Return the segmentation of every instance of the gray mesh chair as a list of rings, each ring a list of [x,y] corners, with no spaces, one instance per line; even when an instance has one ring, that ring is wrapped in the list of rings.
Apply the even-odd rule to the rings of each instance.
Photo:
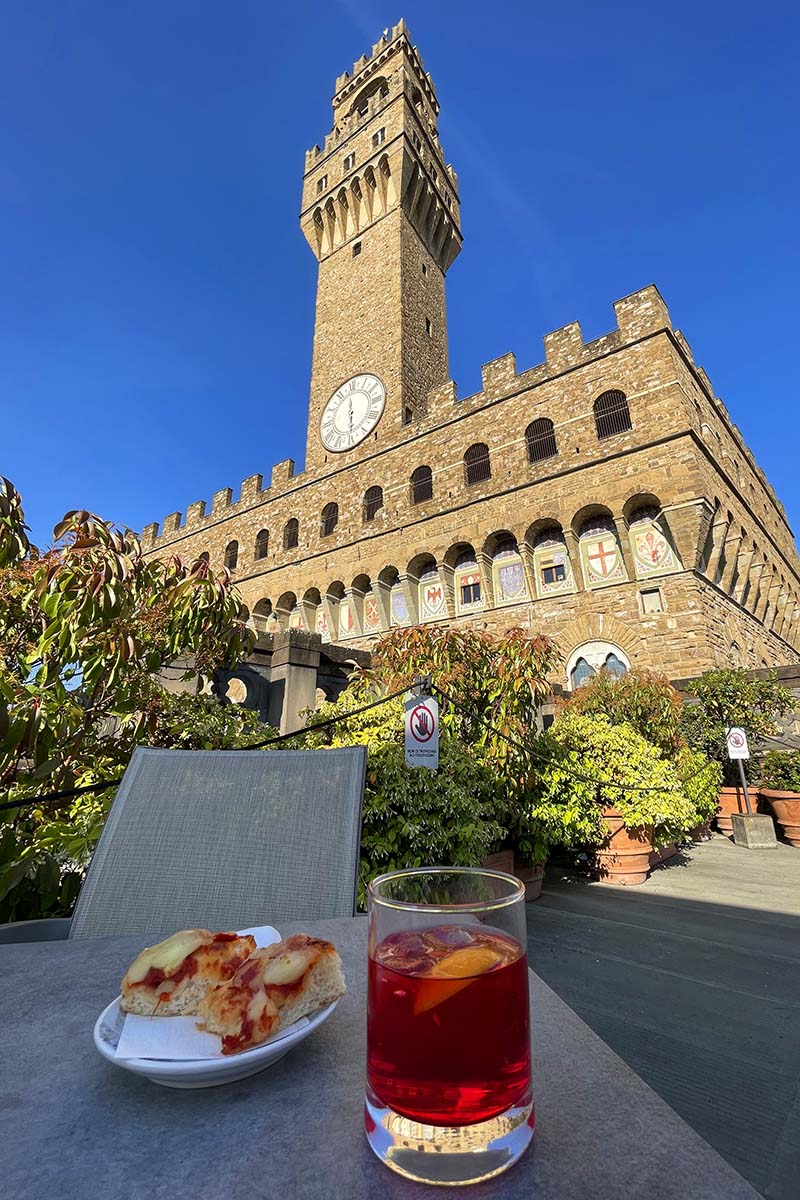
[[[366,757],[365,747],[312,751],[179,751],[137,747],[120,785],[79,896],[69,931],[70,939],[136,933],[157,939],[185,926],[233,929],[294,919],[309,920],[354,915]]]

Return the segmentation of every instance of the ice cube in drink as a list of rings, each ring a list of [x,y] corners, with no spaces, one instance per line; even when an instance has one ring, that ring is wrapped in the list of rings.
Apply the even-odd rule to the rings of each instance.
[[[369,962],[368,1061],[368,1088],[375,1101],[412,1120],[439,1125],[464,1125],[484,1121],[530,1099],[530,1048],[526,958],[520,944],[509,935],[477,923],[473,925],[443,925],[391,934],[379,944]]]

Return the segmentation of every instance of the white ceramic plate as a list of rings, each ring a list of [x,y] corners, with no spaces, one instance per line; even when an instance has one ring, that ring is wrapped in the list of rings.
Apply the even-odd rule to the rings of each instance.
[[[309,1035],[327,1019],[336,1007],[338,1000],[309,1017],[306,1023],[281,1038],[225,1058],[183,1061],[134,1058],[118,1059],[115,1052],[123,1015],[119,1007],[121,999],[119,995],[100,1015],[94,1026],[94,1042],[101,1055],[113,1065],[144,1076],[154,1082],[168,1087],[186,1089],[212,1087],[242,1079],[268,1068],[286,1055],[292,1048]]]

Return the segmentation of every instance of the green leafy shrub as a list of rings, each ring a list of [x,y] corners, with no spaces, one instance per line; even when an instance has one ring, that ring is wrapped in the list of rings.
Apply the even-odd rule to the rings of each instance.
[[[759,765],[761,785],[765,788],[784,791],[790,791],[800,793],[800,752],[788,752],[770,751],[763,755]]]
[[[402,697],[314,734],[314,724],[335,716],[342,716],[375,696],[361,685],[346,690],[335,703],[326,703],[309,716],[312,732],[297,741],[298,747],[364,745],[369,749],[363,815],[358,894],[360,907],[365,907],[367,882],[385,871],[425,865],[477,865],[505,837],[511,812],[502,778],[489,762],[447,729],[440,732],[439,771],[406,767],[404,749],[404,711]]]
[[[680,785],[687,799],[694,807],[696,819],[690,829],[710,822],[717,813],[719,793],[723,777],[723,769],[720,763],[709,759],[701,752],[685,748],[677,754],[675,762]]]
[[[600,845],[608,831],[602,819],[602,808],[612,806],[621,814],[626,828],[652,828],[654,846],[667,845],[697,824],[695,807],[685,795],[675,765],[662,757],[658,750],[628,724],[612,724],[606,717],[567,710],[558,716],[545,737],[550,763],[541,771],[530,816],[541,825],[549,842],[565,846]],[[652,789],[648,791],[623,791],[615,784]]]
[[[241,602],[226,570],[216,573],[203,561],[144,559],[137,536],[84,511],[69,512],[54,530],[55,545],[43,555],[28,540],[20,497],[8,480],[0,479],[0,802],[19,805],[0,813],[0,921],[68,913],[114,792],[80,796],[58,806],[25,803],[42,794],[112,780],[122,773],[136,743],[195,747],[234,745],[254,740],[256,723],[250,715],[197,695],[169,696],[154,678],[162,666],[189,655],[196,667],[186,675],[211,674],[218,665],[235,662],[248,640],[239,617]]]
[[[571,694],[565,705],[567,711],[603,717],[613,725],[628,724],[669,758],[675,755],[684,743],[680,729],[682,704],[678,693],[664,674],[633,668],[620,677],[606,670],[599,671]]]
[[[735,786],[739,781],[738,766],[728,760],[725,748],[725,733],[729,726],[740,726],[746,730],[751,753],[756,752],[765,740],[778,732],[777,718],[791,712],[795,702],[791,692],[780,684],[774,671],[764,678],[752,678],[744,668],[709,670],[690,684],[689,692],[697,698],[698,703],[684,705],[680,727],[688,745],[721,764],[724,772],[724,782]],[[752,759],[744,764],[748,775],[753,775],[754,767]]]

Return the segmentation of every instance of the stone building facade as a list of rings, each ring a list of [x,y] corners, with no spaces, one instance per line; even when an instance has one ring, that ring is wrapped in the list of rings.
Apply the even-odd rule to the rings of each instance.
[[[424,622],[474,625],[494,632],[517,625],[554,637],[564,658],[558,683],[573,687],[599,667],[655,666],[675,678],[693,676],[712,666],[740,664],[755,668],[800,662],[800,563],[784,510],[653,285],[615,302],[616,329],[586,343],[577,322],[544,336],[544,362],[519,373],[511,352],[483,366],[481,392],[461,399],[448,375],[444,275],[461,248],[458,180],[438,142],[436,90],[402,21],[335,82],[332,132],[307,154],[300,225],[319,263],[305,471],[297,472],[290,459],[244,481],[236,498],[227,486],[214,494],[210,512],[201,500],[142,531],[145,549],[229,565],[258,630],[301,629],[330,642],[365,649],[387,628]]]

